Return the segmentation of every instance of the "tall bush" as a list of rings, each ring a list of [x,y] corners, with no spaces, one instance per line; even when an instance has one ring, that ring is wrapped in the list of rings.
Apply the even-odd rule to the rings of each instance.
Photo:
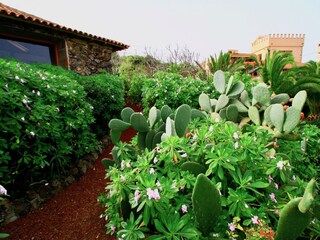
[[[93,108],[86,100],[86,93],[81,85],[67,74],[55,74],[49,71],[30,65],[11,60],[0,59],[0,141],[0,182],[16,190],[21,189],[29,183],[48,178],[61,171],[76,158],[94,150],[98,144],[89,126],[94,120],[92,112]]]

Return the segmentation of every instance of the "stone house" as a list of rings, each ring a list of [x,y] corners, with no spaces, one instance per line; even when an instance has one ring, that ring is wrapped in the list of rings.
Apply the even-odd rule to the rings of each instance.
[[[100,37],[60,25],[43,19],[0,3],[0,57],[11,57],[27,63],[35,62],[46,63],[60,66],[77,72],[83,75],[89,75],[97,73],[101,70],[110,68],[110,61],[112,53],[121,50],[127,49],[129,46],[120,42],[105,38]]]

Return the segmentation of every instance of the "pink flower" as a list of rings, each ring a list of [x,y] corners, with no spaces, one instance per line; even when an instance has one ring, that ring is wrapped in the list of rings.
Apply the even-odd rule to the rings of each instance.
[[[188,212],[187,207],[184,203],[181,208],[182,212],[183,213],[187,213]]]
[[[273,202],[277,203],[277,201],[275,197],[275,195],[276,194],[272,193],[270,195],[269,193],[270,200]]]
[[[196,133],[193,135],[193,140],[196,140],[198,137]]]
[[[153,197],[153,190],[151,188],[147,188],[147,195],[149,200],[151,200]]]
[[[127,164],[126,162],[126,167],[129,168],[131,167],[131,165],[129,161]]]
[[[253,224],[259,224],[260,222],[258,218],[258,216],[253,216],[253,218],[251,218]]]
[[[160,199],[160,195],[159,194],[158,189],[155,189],[153,192],[153,197],[155,200],[159,200]]]
[[[0,187],[0,195],[7,195],[7,191],[1,184]]]
[[[240,143],[236,142],[234,144],[235,149],[239,148],[239,144]]]
[[[278,191],[279,187],[279,186],[276,182],[274,185],[275,189],[277,189]]]
[[[268,180],[270,184],[273,180],[272,176],[269,175]]]
[[[134,200],[137,204],[140,198],[141,197],[140,192],[139,190],[136,190],[134,196]]]
[[[234,232],[236,230],[235,227],[234,223],[232,222],[233,223],[228,223],[228,226],[231,232]]]
[[[154,174],[155,172],[154,168],[150,168],[149,172],[150,174]]]
[[[115,232],[116,228],[114,225],[111,225],[110,229],[114,232]]]

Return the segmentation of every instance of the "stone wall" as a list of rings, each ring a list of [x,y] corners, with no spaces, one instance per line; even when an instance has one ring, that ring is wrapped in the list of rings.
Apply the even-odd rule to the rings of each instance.
[[[110,61],[112,53],[112,49],[111,47],[99,45],[95,43],[89,42],[83,40],[72,38],[67,38],[66,41],[69,63],[69,67],[70,69],[79,73],[82,75],[90,75],[95,74],[102,70],[110,70]]]

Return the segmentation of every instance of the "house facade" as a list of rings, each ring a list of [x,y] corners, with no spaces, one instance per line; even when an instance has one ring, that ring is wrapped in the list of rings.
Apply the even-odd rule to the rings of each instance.
[[[293,54],[295,60],[298,65],[302,64],[302,54],[304,43],[305,34],[270,34],[269,35],[259,36],[252,42],[251,52],[257,56],[261,61],[265,60],[269,48],[271,54],[275,51],[289,52]]]
[[[129,46],[120,42],[105,38],[100,37],[60,25],[10,7],[4,4],[0,3],[0,57],[8,57],[17,59],[24,62],[30,63],[34,62],[51,64],[75,71],[83,75],[89,75],[97,73],[101,70],[108,70],[110,67],[110,61],[112,53],[118,51],[127,49]]]

